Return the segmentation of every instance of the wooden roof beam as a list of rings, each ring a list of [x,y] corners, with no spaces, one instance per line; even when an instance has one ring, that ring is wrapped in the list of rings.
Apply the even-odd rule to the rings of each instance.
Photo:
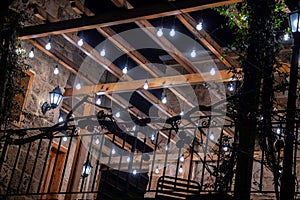
[[[113,12],[107,12],[97,16],[61,21],[49,24],[45,24],[25,27],[20,33],[19,39],[25,39],[41,37],[45,37],[50,35],[54,35],[74,32],[86,30],[93,29],[100,27],[112,26],[126,23],[130,23],[134,22],[138,20],[159,18],[164,16],[168,16],[177,15],[182,13],[191,12],[204,9],[212,8],[224,5],[236,3],[241,2],[241,0],[205,0],[201,1],[197,0],[193,0],[185,1],[181,0],[172,3],[172,5],[168,2],[163,1],[160,3],[148,5],[142,7],[136,8],[129,10],[117,10]]]
[[[143,86],[146,80],[147,81],[150,89],[168,88],[181,86],[192,85],[207,82],[213,81],[220,82],[229,81],[233,74],[225,70],[220,71],[220,76],[210,76],[209,72],[201,74],[189,74],[174,76],[154,78],[149,79],[135,80],[128,82],[127,81],[114,83],[101,84],[90,86],[84,86],[79,90],[71,88],[65,88],[64,96],[66,97],[79,95],[94,94],[98,92],[105,94],[115,93],[130,92],[138,90],[143,90]]]

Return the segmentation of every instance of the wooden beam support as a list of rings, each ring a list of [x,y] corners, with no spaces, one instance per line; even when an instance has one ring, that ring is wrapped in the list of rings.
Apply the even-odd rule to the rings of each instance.
[[[162,1],[162,3],[157,4],[153,4],[129,10],[117,10],[113,12],[107,12],[96,16],[63,21],[53,23],[34,26],[29,26],[24,28],[20,33],[19,39],[25,39],[41,37],[45,37],[49,35],[54,35],[74,32],[86,30],[93,29],[100,27],[112,26],[127,23],[131,23],[143,19],[150,19],[159,18],[165,16],[177,15],[182,13],[191,12],[204,9],[212,8],[224,5],[236,3],[241,2],[241,0],[205,0],[201,1],[197,0],[182,1],[172,2],[171,6],[169,2]]]
[[[225,82],[229,81],[233,74],[225,70],[220,71],[220,76],[212,76],[208,73],[198,74],[189,74],[174,76],[156,78],[139,80],[135,80],[128,82],[121,82],[104,84],[100,84],[92,86],[83,86],[80,90],[76,90],[72,88],[65,88],[65,92],[64,95],[65,97],[81,95],[92,94],[99,92],[106,94],[126,92],[129,92],[137,90],[143,90],[143,86],[146,80],[147,81],[150,89],[168,88],[181,86],[192,85],[207,82],[213,81],[220,82]]]
[[[238,67],[238,62],[230,57],[228,55],[226,58],[225,53],[219,45],[212,39],[208,33],[204,30],[203,29],[199,31],[195,28],[197,24],[196,20],[194,20],[188,13],[184,13],[186,14],[177,15],[177,17],[199,40],[215,55],[224,63],[224,65],[228,67],[233,66]]]

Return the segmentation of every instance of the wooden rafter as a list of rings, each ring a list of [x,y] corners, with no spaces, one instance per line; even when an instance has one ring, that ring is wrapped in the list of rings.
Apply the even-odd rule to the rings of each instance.
[[[169,88],[174,87],[190,85],[213,81],[221,82],[228,81],[232,77],[232,73],[230,73],[226,70],[220,71],[220,76],[216,75],[212,77],[209,73],[197,74],[190,74],[175,76],[164,77],[148,79],[139,80],[135,80],[128,82],[120,82],[114,83],[100,84],[92,86],[84,86],[79,90],[71,88],[66,88],[64,95],[66,97],[71,96],[91,94],[94,94],[98,92],[110,94],[113,93],[129,92],[137,90],[142,90],[144,84],[146,80],[149,85],[149,89]]]
[[[121,24],[134,22],[138,20],[152,19],[161,17],[166,16],[177,15],[182,13],[191,12],[199,10],[211,8],[220,6],[230,4],[241,2],[241,0],[206,0],[202,1],[196,0],[190,0],[188,1],[179,1],[173,2],[171,6],[169,2],[163,1],[158,4],[153,4],[142,7],[132,9],[128,10],[117,10],[114,12],[109,12],[99,15],[91,17],[55,22],[55,23],[32,26],[26,27],[21,31],[19,39],[27,39],[31,38],[44,37],[50,35],[55,35],[59,34],[68,33],[109,26],[117,25]]]

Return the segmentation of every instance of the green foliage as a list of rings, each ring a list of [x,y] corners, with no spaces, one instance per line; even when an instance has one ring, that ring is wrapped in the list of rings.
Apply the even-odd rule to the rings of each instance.
[[[27,55],[25,50],[21,48],[20,41],[18,41],[18,34],[27,18],[25,17],[24,13],[18,13],[14,11],[9,10],[8,14],[0,19],[1,20],[0,35],[0,96],[0,125],[4,125],[9,121],[13,121],[18,119],[16,112],[12,112],[12,110],[20,110],[20,106],[18,102],[14,101],[16,95],[23,93],[24,95],[24,88],[21,87],[21,83],[24,76],[24,70],[28,70],[30,66],[26,63]]]

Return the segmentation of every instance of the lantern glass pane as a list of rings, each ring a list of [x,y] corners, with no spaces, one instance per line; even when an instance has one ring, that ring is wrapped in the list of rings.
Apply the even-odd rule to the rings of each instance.
[[[82,175],[84,176],[88,176],[90,174],[91,170],[91,166],[90,166],[87,164],[86,163],[83,167]]]
[[[291,31],[294,32],[300,31],[300,23],[299,16],[298,12],[295,12],[290,15]]]

